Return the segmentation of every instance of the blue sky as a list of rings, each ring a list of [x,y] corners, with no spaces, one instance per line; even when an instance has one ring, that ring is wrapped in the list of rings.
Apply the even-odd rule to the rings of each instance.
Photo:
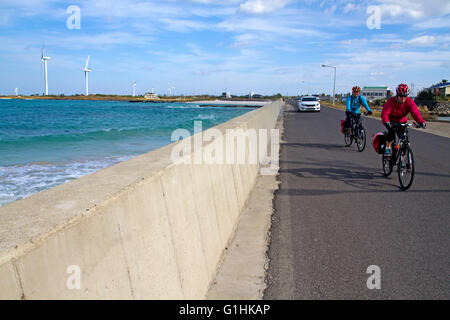
[[[322,63],[337,66],[337,92],[349,92],[352,86],[387,85],[393,88],[400,82],[414,83],[416,88],[422,88],[450,77],[450,0],[373,0],[367,1],[295,0],[168,0],[164,1],[118,0],[112,1],[0,0],[0,94],[12,94],[16,86],[22,94],[43,93],[43,83],[40,57],[43,44],[50,59],[48,66],[49,94],[84,93],[84,64],[89,54],[91,72],[89,76],[90,93],[131,94],[133,81],[137,82],[136,90],[139,95],[154,89],[158,94],[168,94],[169,83],[175,87],[174,94],[219,94],[226,89],[235,95],[246,94],[251,91],[264,94],[332,93],[333,69],[321,68]],[[70,15],[66,11],[71,4],[80,7],[81,29],[68,29],[66,23]],[[368,29],[368,6],[376,6],[381,14],[381,29]]]

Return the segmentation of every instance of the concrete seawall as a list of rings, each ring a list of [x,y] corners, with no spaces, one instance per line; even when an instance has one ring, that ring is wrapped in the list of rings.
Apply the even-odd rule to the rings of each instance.
[[[173,162],[170,154],[180,141],[73,181],[0,208],[0,299],[203,299],[215,274],[257,177],[259,164],[186,164],[181,161]],[[200,135],[207,135],[210,130],[217,129],[227,138],[226,129],[270,129],[274,128],[283,103],[278,101],[193,136],[193,141]],[[202,142],[203,151],[213,146],[213,142]],[[79,288],[73,285],[75,279],[79,279]],[[192,150],[191,156],[202,151]]]

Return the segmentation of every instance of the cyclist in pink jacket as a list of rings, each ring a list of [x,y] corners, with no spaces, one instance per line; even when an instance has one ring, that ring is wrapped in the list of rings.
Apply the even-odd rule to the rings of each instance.
[[[399,123],[405,123],[408,121],[407,116],[409,112],[414,119],[423,129],[427,126],[412,98],[408,97],[410,90],[406,84],[400,84],[396,90],[396,96],[389,99],[388,100],[383,107],[381,117],[382,122],[388,130],[388,134],[386,138],[386,155],[391,155],[391,147],[396,135],[399,137],[403,134],[404,129],[394,124]]]

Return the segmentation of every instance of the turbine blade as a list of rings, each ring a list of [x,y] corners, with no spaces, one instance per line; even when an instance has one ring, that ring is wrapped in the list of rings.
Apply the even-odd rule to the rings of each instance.
[[[90,56],[88,55],[86,62],[85,69],[87,69]]]

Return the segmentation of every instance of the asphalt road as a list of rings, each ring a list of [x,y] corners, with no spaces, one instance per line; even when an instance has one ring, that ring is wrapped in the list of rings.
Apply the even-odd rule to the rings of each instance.
[[[281,184],[274,201],[275,212],[272,219],[271,240],[268,254],[270,262],[266,278],[267,287],[263,299],[450,299],[450,139],[410,129],[410,139],[415,158],[416,172],[414,183],[409,191],[400,191],[396,168],[389,178],[382,177],[381,156],[374,152],[371,142],[372,133],[384,130],[380,121],[364,117],[363,122],[370,138],[364,151],[360,154],[354,145],[345,148],[343,135],[339,132],[340,120],[344,118],[344,111],[323,107],[321,113],[301,113],[287,110],[284,115],[284,131],[280,154],[280,176]],[[381,273],[381,289],[368,289],[366,283],[369,277],[366,269],[372,265],[379,266]]]

